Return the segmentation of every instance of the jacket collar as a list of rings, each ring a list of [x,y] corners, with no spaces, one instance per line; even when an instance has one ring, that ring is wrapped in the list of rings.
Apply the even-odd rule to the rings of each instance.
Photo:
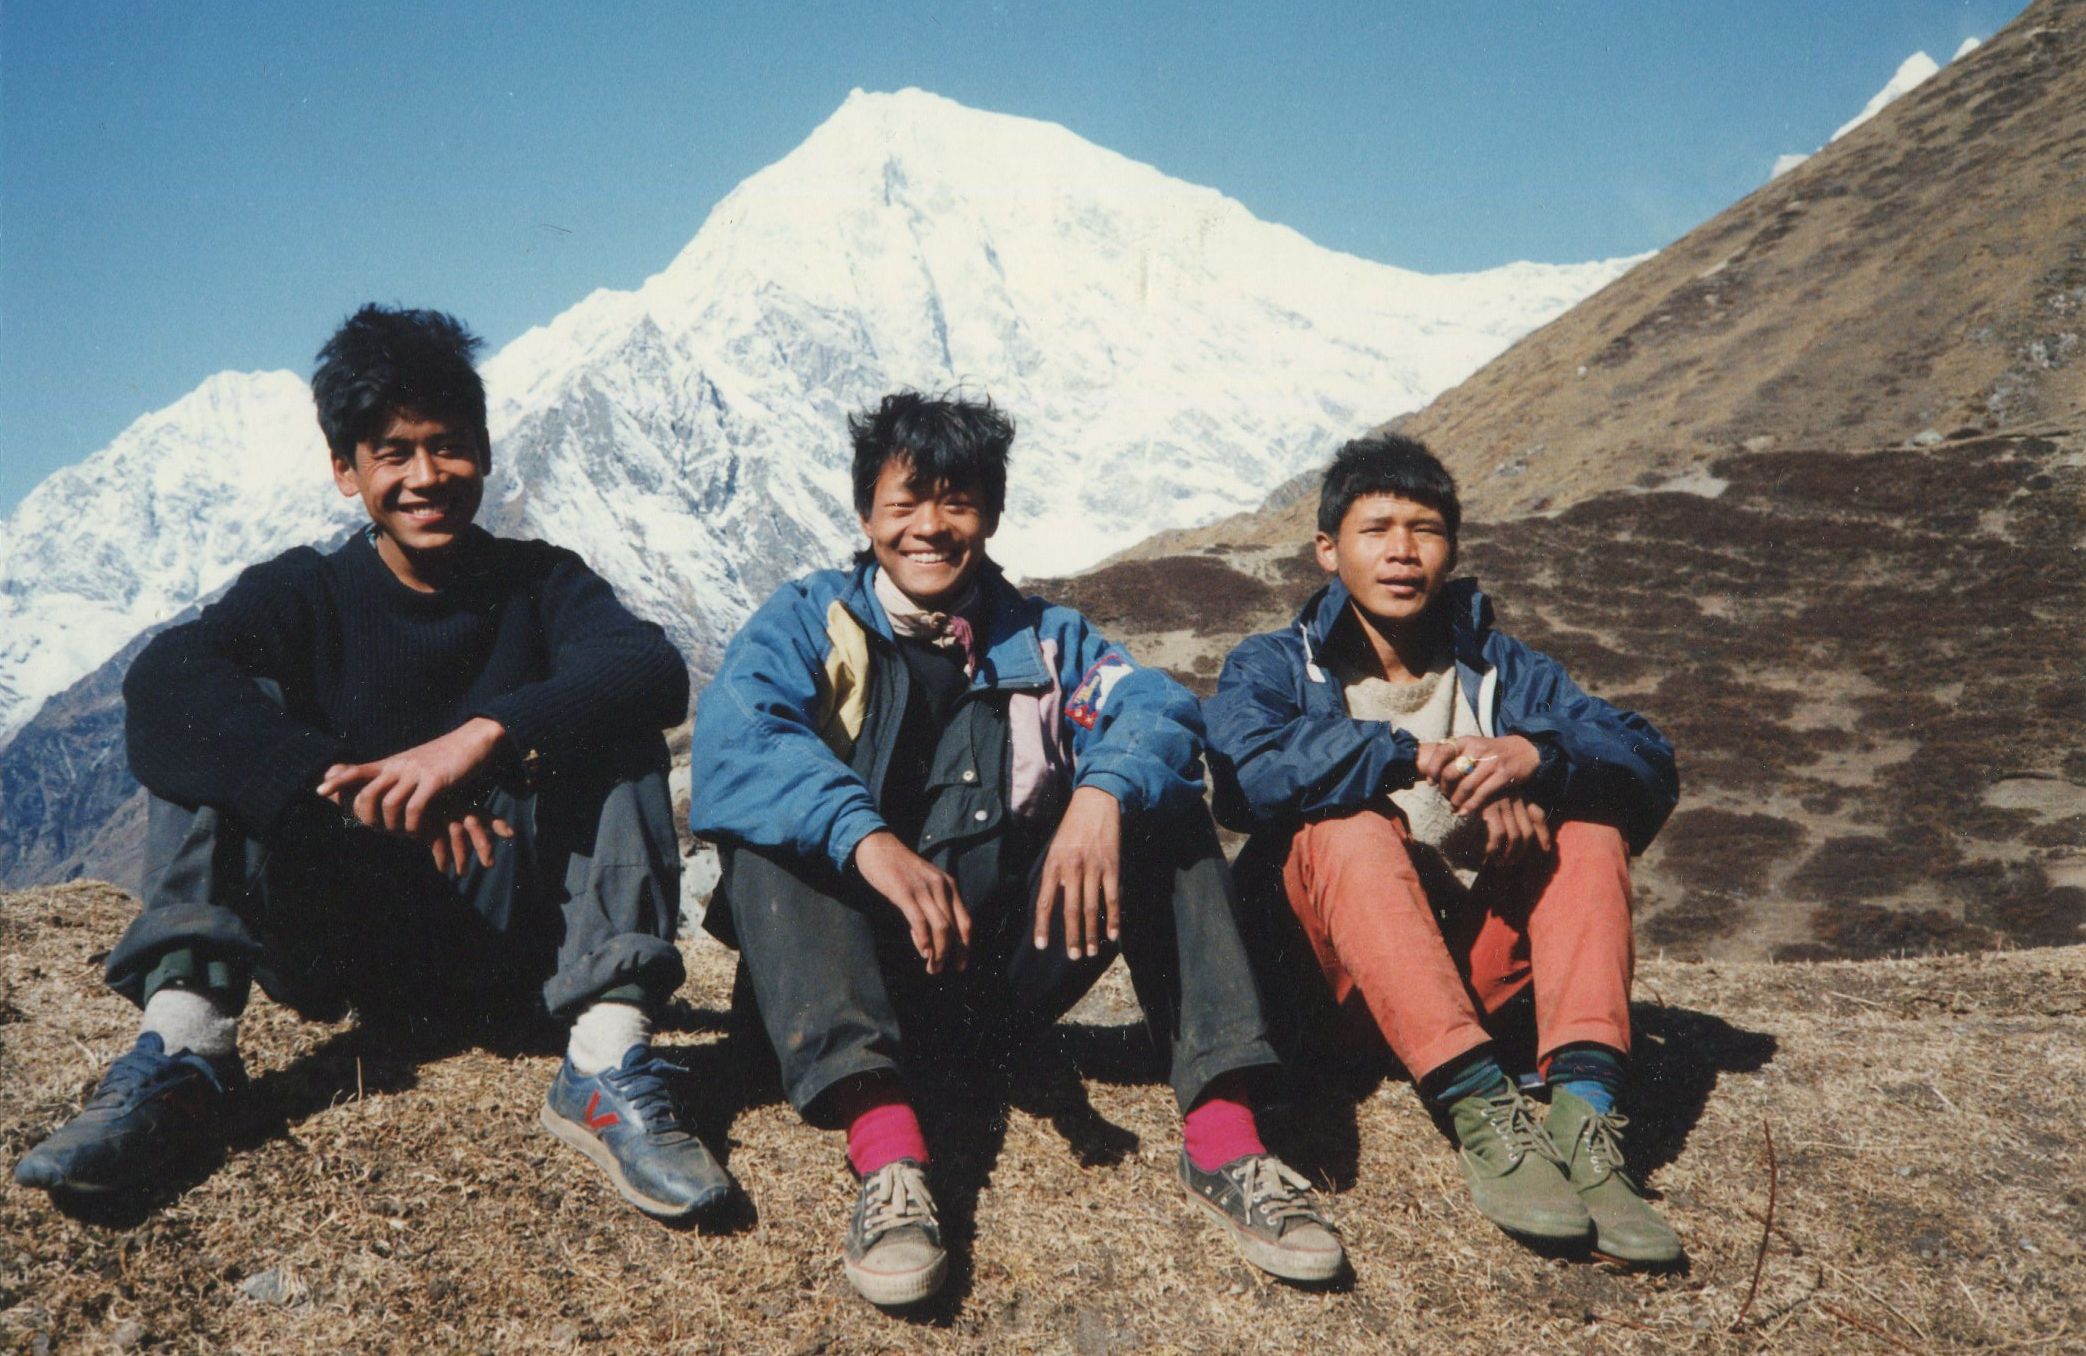
[[[1450,580],[1437,606],[1444,608],[1450,624],[1452,656],[1460,666],[1480,672],[1489,666],[1483,657],[1483,642],[1493,625],[1492,606],[1474,578],[1466,577]],[[1351,595],[1336,575],[1303,604],[1295,623],[1306,645],[1306,664],[1315,667],[1323,660],[1333,628],[1348,614]]]
[[[1006,579],[1002,567],[988,558],[983,562],[978,581],[984,640],[983,653],[973,680],[973,687],[1024,689],[1049,687],[1053,679],[1023,595]],[[871,558],[858,561],[841,596],[842,603],[865,627],[887,641],[894,641],[893,629],[873,586],[878,567]]]

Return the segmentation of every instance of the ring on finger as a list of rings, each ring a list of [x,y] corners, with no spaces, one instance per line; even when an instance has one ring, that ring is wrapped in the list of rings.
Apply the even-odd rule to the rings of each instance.
[[[1466,754],[1459,758],[1454,766],[1458,774],[1466,776],[1475,771],[1478,761]]]

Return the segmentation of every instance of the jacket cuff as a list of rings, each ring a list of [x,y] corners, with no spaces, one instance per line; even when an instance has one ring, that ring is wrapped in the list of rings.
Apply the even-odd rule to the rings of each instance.
[[[495,755],[496,770],[511,776],[535,768],[543,759],[547,722],[539,720],[526,702],[515,700],[512,693],[487,702],[468,712],[466,718],[484,717],[498,722],[506,733],[499,751]]]
[[[1555,811],[1563,799],[1568,772],[1561,741],[1554,731],[1543,729],[1525,729],[1508,732],[1529,740],[1537,749],[1539,760],[1537,769],[1530,777],[1525,787],[1527,798],[1546,810]]]
[[[829,837],[828,852],[835,870],[844,873],[850,868],[855,850],[866,837],[887,827],[885,821],[873,811],[864,809],[844,815],[836,824]]]
[[[1132,780],[1121,774],[1104,769],[1084,772],[1075,779],[1074,790],[1090,787],[1103,791],[1114,797],[1125,810],[1150,808],[1141,804],[1136,785]]]

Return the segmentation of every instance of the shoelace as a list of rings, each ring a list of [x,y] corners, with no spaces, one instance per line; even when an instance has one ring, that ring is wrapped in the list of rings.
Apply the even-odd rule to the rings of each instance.
[[[935,1222],[935,1204],[925,1182],[924,1172],[909,1162],[899,1161],[888,1165],[869,1178],[865,1187],[867,1199],[863,1215],[865,1241],[872,1241],[895,1229],[917,1224],[932,1227]]]
[[[114,1104],[129,1100],[157,1079],[161,1079],[171,1072],[169,1061],[197,1070],[219,1092],[224,1091],[224,1084],[215,1066],[203,1057],[157,1055],[134,1048],[112,1062],[88,1105]]]
[[[1483,1114],[1510,1153],[1503,1171],[1510,1170],[1525,1156],[1531,1153],[1564,1167],[1566,1162],[1535,1117],[1530,1103],[1510,1086],[1503,1094],[1484,1098]]]
[[[667,1078],[679,1072],[678,1067],[654,1055],[628,1067],[603,1071],[602,1077],[622,1096],[628,1100],[631,1110],[647,1133],[657,1137],[668,1137],[687,1133],[679,1124]]]
[[[1249,1160],[1243,1165],[1241,1186],[1245,1193],[1249,1214],[1257,1209],[1269,1223],[1279,1225],[1292,1220],[1303,1220],[1331,1230],[1333,1226],[1316,1209],[1309,1195],[1310,1182],[1301,1175],[1271,1155],[1262,1155]]]
[[[1589,1116],[1580,1127],[1579,1136],[1585,1142],[1587,1157],[1599,1176],[1617,1175],[1627,1182],[1632,1181],[1626,1169],[1621,1132],[1628,1123],[1627,1118],[1619,1112]]]

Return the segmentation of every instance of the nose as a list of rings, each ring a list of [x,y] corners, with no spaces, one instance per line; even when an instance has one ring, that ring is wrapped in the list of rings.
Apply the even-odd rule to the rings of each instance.
[[[424,445],[417,449],[406,465],[405,484],[411,488],[421,488],[434,484],[438,478],[432,451]]]
[[[1416,535],[1407,529],[1395,528],[1385,534],[1385,551],[1388,558],[1399,560],[1415,560],[1418,556]]]
[[[915,521],[915,530],[919,536],[938,536],[946,529],[947,521],[942,506],[936,501],[931,499],[924,502]]]

